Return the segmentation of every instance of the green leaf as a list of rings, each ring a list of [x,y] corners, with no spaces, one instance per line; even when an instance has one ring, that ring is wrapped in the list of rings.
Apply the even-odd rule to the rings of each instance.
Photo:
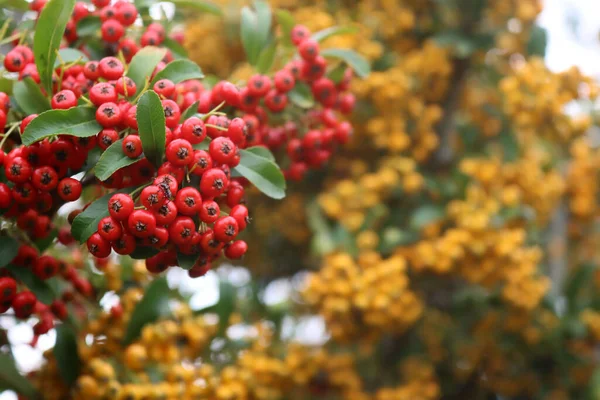
[[[159,253],[159,250],[156,249],[152,247],[137,246],[133,252],[128,256],[132,258],[132,259],[136,259],[138,260],[142,259],[144,260],[149,258]]]
[[[42,113],[32,120],[21,137],[23,144],[28,145],[57,134],[74,136],[79,137],[87,137],[94,136],[102,130],[102,126],[96,121],[96,112],[95,108],[79,106],[64,110],[50,110]]]
[[[164,57],[166,53],[166,49],[149,46],[147,46],[138,51],[132,59],[127,72],[126,76],[132,79],[136,84],[137,90],[136,95],[142,91],[145,85],[146,79],[150,78],[154,70],[158,64]]]
[[[213,3],[208,1],[196,0],[169,0],[169,2],[173,3],[176,7],[181,8],[191,9],[199,11],[208,13],[219,16],[223,15],[222,10],[217,5]]]
[[[195,264],[199,257],[199,256],[200,255],[196,254],[189,255],[178,252],[177,255],[178,266],[186,270],[190,270]]]
[[[259,56],[256,66],[257,71],[262,74],[268,73],[271,69],[274,63],[277,50],[277,44],[274,40],[272,43],[265,47],[264,47]]]
[[[322,30],[315,33],[310,37],[317,42],[321,42],[332,36],[357,33],[359,31],[358,27],[354,26],[334,26]]]
[[[326,49],[320,52],[323,57],[335,58],[339,59],[343,61],[354,70],[359,77],[363,78],[367,77],[370,73],[370,66],[368,61],[363,57],[354,51],[347,49]]]
[[[288,97],[291,102],[299,107],[307,109],[312,107],[316,104],[311,90],[309,86],[302,82],[298,82],[292,90],[288,93]]]
[[[477,48],[475,41],[469,36],[459,31],[447,31],[434,36],[434,40],[439,46],[444,47],[452,48],[456,56],[460,58],[465,58],[471,55]]]
[[[268,2],[263,0],[254,0],[253,5],[256,11],[257,19],[257,34],[261,44],[261,48],[266,44],[269,39],[272,22],[272,12]]]
[[[89,15],[78,21],[77,26],[77,34],[79,38],[94,36],[100,31],[102,23],[99,17],[94,15]]]
[[[241,156],[240,164],[233,169],[247,179],[262,192],[269,197],[276,199],[281,199],[285,197],[285,189],[286,185],[284,176],[279,168],[274,162],[246,150],[240,150]]]
[[[159,318],[169,313],[168,303],[169,297],[169,290],[166,279],[162,277],[154,279],[146,289],[144,296],[134,309],[127,327],[123,342],[126,346],[138,338],[143,328],[146,324],[154,322]]]
[[[89,58],[82,52],[76,49],[69,48],[59,49],[57,60],[55,62],[55,68],[61,65],[66,64],[70,64],[75,62],[82,63],[89,61]]]
[[[16,10],[24,11],[28,11],[29,9],[29,3],[25,0],[1,0],[0,3],[0,7],[4,8],[8,8]]]
[[[34,243],[41,255],[50,245],[52,245],[57,236],[58,232],[58,228],[55,228],[44,238],[36,240]]]
[[[0,80],[0,91],[1,91],[9,95],[13,95],[13,88],[16,81],[7,78],[1,77]]]
[[[34,38],[33,49],[35,57],[35,61],[42,85],[48,93],[52,93],[52,77],[54,69],[54,65],[59,47],[65,31],[66,25],[70,18],[75,5],[75,0],[50,0],[42,10],[38,19],[34,32]]]
[[[81,363],[78,353],[77,342],[77,337],[72,327],[64,323],[56,327],[56,343],[53,352],[56,359],[59,374],[67,385],[71,387],[74,385],[80,373]]]
[[[336,84],[342,82],[343,79],[346,71],[347,67],[344,63],[341,63],[338,65],[332,70],[328,73],[328,77]]]
[[[166,141],[165,118],[164,112],[160,98],[155,92],[150,90],[143,94],[138,102],[136,116],[138,123],[138,129],[142,144],[145,156],[157,167],[161,165],[165,151]]]
[[[281,38],[284,45],[290,47],[294,45],[291,39],[291,34],[292,30],[296,24],[293,15],[289,11],[285,10],[277,10],[275,14],[276,14],[276,18],[281,30],[281,34],[282,34]]]
[[[219,316],[219,324],[221,332],[224,332],[227,327],[229,323],[229,319],[231,315],[235,309],[236,295],[237,293],[235,287],[229,282],[220,279],[219,286],[219,299],[217,303],[214,308],[215,313]]]
[[[546,53],[547,43],[548,42],[547,33],[546,29],[536,25],[532,28],[529,40],[527,44],[527,54],[531,56],[535,56],[544,57]]]
[[[3,387],[14,391],[30,399],[41,398],[29,379],[20,374],[15,365],[14,359],[10,354],[0,353],[0,383]]]
[[[258,18],[255,12],[248,7],[243,7],[241,11],[241,41],[245,51],[247,59],[251,65],[255,65],[258,59],[262,46],[258,32]]]
[[[134,0],[134,5],[135,3],[136,8],[140,9],[141,8],[148,8],[154,4],[155,2],[155,0]]]
[[[18,241],[11,237],[7,236],[2,236],[0,239],[0,268],[4,267],[10,263],[16,256],[18,252],[19,246]]]
[[[198,113],[198,111],[199,101],[196,101],[188,107],[185,111],[181,113],[180,122],[181,123],[185,122],[184,121]]]
[[[245,151],[250,152],[260,157],[265,158],[269,160],[274,162],[275,161],[275,157],[274,156],[269,149],[263,146],[252,146],[254,147],[246,148]]]
[[[425,205],[416,209],[412,215],[410,221],[410,227],[415,230],[419,230],[425,226],[429,224],[440,220],[444,218],[445,213],[444,208],[440,206],[430,205]]]
[[[40,114],[50,109],[51,108],[50,103],[45,95],[41,91],[39,85],[30,77],[26,77],[24,80],[15,82],[13,89],[14,98],[19,107],[28,115],[35,114]]]
[[[94,172],[97,178],[103,181],[109,178],[113,173],[122,168],[126,167],[135,163],[143,158],[143,156],[133,159],[123,153],[122,146],[123,139],[119,139],[103,152],[94,169]]]
[[[36,295],[37,299],[48,306],[54,301],[55,295],[54,293],[48,284],[34,275],[31,269],[25,267],[9,265],[6,268],[19,280],[24,283],[31,292]]]
[[[168,48],[171,52],[175,60],[179,59],[186,58],[188,57],[187,51],[182,45],[172,38],[166,37],[163,42],[162,45]]]
[[[205,76],[199,66],[195,63],[186,59],[182,59],[180,60],[175,60],[168,64],[163,70],[156,74],[156,75],[152,81],[153,84],[162,79],[168,79],[177,84],[186,80],[201,79]]]
[[[116,192],[112,193],[108,193],[92,203],[81,213],[74,219],[71,228],[72,236],[81,243],[85,243],[92,234],[96,232],[98,223],[101,219],[109,215],[108,208],[108,201]],[[132,191],[132,189],[127,189],[119,190],[118,193],[128,193]]]

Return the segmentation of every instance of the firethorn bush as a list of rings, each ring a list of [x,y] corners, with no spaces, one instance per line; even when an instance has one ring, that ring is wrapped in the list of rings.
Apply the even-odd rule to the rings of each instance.
[[[600,379],[596,354],[600,331],[598,204],[600,165],[593,105],[599,93],[597,83],[574,68],[556,74],[543,64],[547,34],[534,22],[542,8],[539,0],[501,1],[422,0],[332,2],[284,0],[229,1],[9,0],[1,2],[0,39],[4,68],[0,77],[0,326],[0,389],[17,393],[20,399],[400,400],[469,399],[599,399]],[[41,364],[24,363],[18,350],[26,345],[44,352]]]

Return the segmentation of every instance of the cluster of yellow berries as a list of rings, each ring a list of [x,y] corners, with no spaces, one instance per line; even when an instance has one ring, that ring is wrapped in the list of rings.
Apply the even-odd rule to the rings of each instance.
[[[409,281],[406,272],[406,261],[398,255],[383,259],[379,253],[371,250],[361,253],[356,262],[348,253],[333,254],[326,258],[320,271],[311,275],[304,293],[305,300],[319,311],[324,318],[333,338],[339,341],[345,341],[359,338],[363,341],[380,338],[380,334],[394,332],[400,333],[408,328],[420,317],[423,307],[420,300],[409,287]]]

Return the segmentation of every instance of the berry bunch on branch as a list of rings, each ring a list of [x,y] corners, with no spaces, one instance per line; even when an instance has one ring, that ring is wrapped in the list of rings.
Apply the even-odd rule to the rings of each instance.
[[[159,273],[174,265],[186,269],[191,277],[203,276],[219,258],[240,259],[249,248],[240,235],[251,221],[245,199],[245,191],[252,186],[275,200],[285,197],[286,179],[301,180],[310,169],[321,169],[352,133],[352,126],[342,118],[353,110],[354,98],[348,90],[354,69],[361,77],[368,73],[368,64],[354,52],[332,49],[319,51],[319,41],[335,32],[311,34],[305,26],[287,24],[280,17],[277,30],[272,28],[273,16],[265,1],[243,10],[241,31],[246,53],[256,72],[247,82],[218,81],[204,84],[201,67],[185,57],[180,34],[169,34],[163,23],[150,20],[147,8],[139,9],[131,2],[95,0],[90,4],[68,0],[35,0],[28,5],[37,14],[33,31],[17,29],[3,41],[14,45],[3,58],[9,90],[0,93],[0,125],[4,131],[1,142],[0,213],[1,222],[0,311],[13,307],[17,318],[48,315],[42,334],[52,327],[53,317],[64,318],[64,307],[51,303],[65,285],[49,284],[62,277],[84,295],[92,295],[93,289],[64,258],[64,247],[83,243],[101,270],[111,256],[120,255],[143,260],[149,273]],[[11,28],[12,20],[2,26],[2,38]],[[53,294],[40,300],[40,287]]]

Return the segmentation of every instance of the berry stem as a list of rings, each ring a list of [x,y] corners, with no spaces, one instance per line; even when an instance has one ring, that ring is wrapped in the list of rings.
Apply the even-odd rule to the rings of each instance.
[[[212,115],[216,114],[225,104],[225,101],[223,101],[213,109],[203,116],[202,119],[205,121]]]
[[[227,131],[228,129],[226,128],[211,124],[207,124],[204,126],[214,128],[221,131]]]
[[[2,149],[6,141],[12,132],[18,127],[20,123],[13,123],[8,130],[4,135],[4,136],[0,142],[0,149]]]
[[[149,183],[142,185],[136,189],[132,192],[130,194],[131,197],[134,198],[134,196],[140,193],[143,189],[151,184],[152,183]]]

